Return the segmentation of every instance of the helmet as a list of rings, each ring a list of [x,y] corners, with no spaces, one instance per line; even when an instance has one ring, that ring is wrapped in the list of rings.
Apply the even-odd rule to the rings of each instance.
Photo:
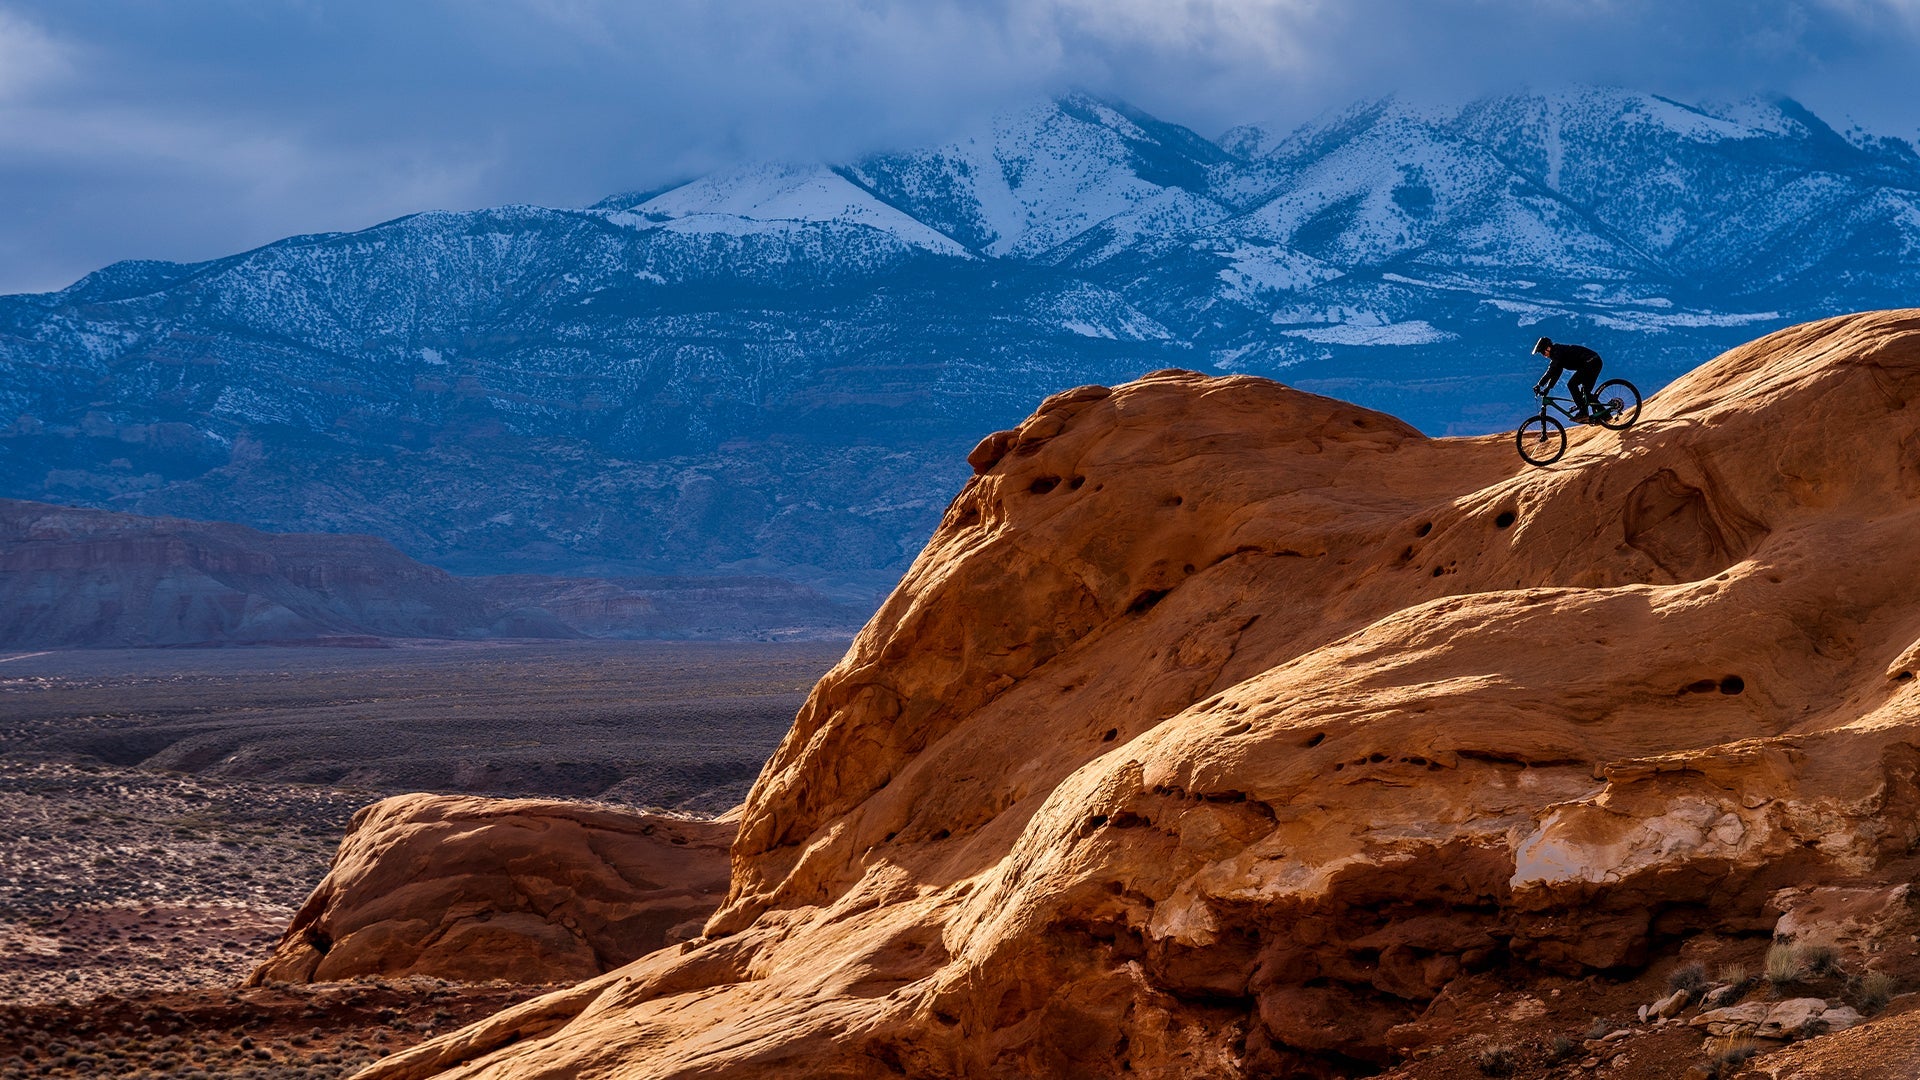
[[[1550,338],[1544,337],[1540,337],[1537,341],[1532,350],[1532,354],[1546,354],[1553,344]]]

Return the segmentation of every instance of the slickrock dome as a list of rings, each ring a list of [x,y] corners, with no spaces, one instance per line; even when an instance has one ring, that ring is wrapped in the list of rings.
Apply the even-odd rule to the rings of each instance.
[[[362,975],[419,975],[466,981],[568,982],[592,977],[693,933],[725,894],[731,825],[551,801],[414,794],[390,798],[358,811],[326,877],[296,915],[274,954],[251,975],[247,983],[332,981]]]
[[[976,471],[906,579],[814,692],[743,808],[729,895],[702,937],[387,1059],[365,1077],[1269,1076],[1367,1071],[1444,1038],[1448,987],[1485,970],[1572,974],[1633,969],[1657,943],[1700,931],[1765,934],[1768,898],[1782,886],[1874,882],[1902,873],[1920,835],[1920,407],[1920,310],[1846,317],[1789,329],[1726,354],[1660,393],[1628,433],[1583,429],[1556,467],[1525,467],[1507,437],[1431,440],[1393,418],[1254,378],[1158,372],[1126,386],[1068,391],[974,452]]]

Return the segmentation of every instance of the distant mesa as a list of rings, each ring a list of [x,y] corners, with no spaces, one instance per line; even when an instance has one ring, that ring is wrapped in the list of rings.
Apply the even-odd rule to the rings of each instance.
[[[1330,1077],[1370,1073],[1503,1026],[1552,982],[1580,1002],[1590,975],[1633,976],[1705,935],[1764,951],[1775,929],[1833,946],[1852,973],[1904,963],[1919,925],[1906,899],[1920,837],[1920,564],[1909,553],[1920,524],[1920,308],[1801,324],[1728,352],[1658,393],[1630,432],[1582,429],[1554,468],[1525,467],[1506,436],[1433,440],[1392,417],[1254,377],[1171,373],[1052,401],[965,484],[906,578],[808,700],[739,813],[728,895],[695,938],[387,1058],[366,1079],[593,1075],[633,1077]],[[1795,998],[1797,1012],[1859,1022],[1856,1011]]]
[[[376,647],[388,638],[799,638],[845,636],[863,613],[789,581],[762,577],[574,579],[535,576],[460,578],[408,558],[384,540],[365,536],[267,533],[235,524],[152,517],[0,499],[0,648],[294,644]]]
[[[255,971],[247,983],[337,981],[366,975],[435,977],[458,981],[574,982],[603,973],[668,944],[692,937],[724,896],[733,824],[537,800],[496,800],[459,796],[410,795],[391,798],[359,811],[327,876],[299,911],[271,958]]]

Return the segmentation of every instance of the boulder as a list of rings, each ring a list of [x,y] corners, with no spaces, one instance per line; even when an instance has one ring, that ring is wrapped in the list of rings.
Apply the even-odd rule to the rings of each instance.
[[[272,955],[253,972],[246,983],[334,981],[364,975],[431,976],[460,981],[504,980],[538,985],[578,981],[617,967],[670,943],[693,936],[725,894],[731,824],[560,802],[414,794],[386,799],[358,812],[325,878],[295,916]]]
[[[1734,1006],[1704,1011],[1690,1020],[1689,1025],[1706,1028],[1709,1034],[1714,1036],[1747,1035],[1753,1034],[1769,1018],[1775,1003],[1760,1001],[1751,1001]]]
[[[1649,1016],[1660,1019],[1676,1016],[1687,1004],[1689,995],[1685,989],[1676,989],[1668,996],[1650,1005],[1647,1010]]]
[[[1753,1001],[1730,1007],[1705,1011],[1688,1022],[1693,1025],[1705,1027],[1711,1036],[1748,1035],[1762,1038],[1789,1039],[1819,1034],[1852,1026],[1860,1021],[1860,1015],[1848,1006],[1830,1007],[1825,1000],[1817,998],[1798,998],[1775,1002]]]
[[[900,586],[810,696],[743,807],[729,894],[697,940],[383,1060],[366,1077],[574,1075],[788,1077],[1317,1076],[1390,1061],[1457,1034],[1428,1013],[1479,972],[1593,974],[1643,966],[1656,933],[1763,934],[1778,917],[1765,904],[1779,888],[1895,884],[1920,833],[1920,562],[1920,310],[1797,326],[1728,353],[1661,391],[1629,432],[1578,429],[1555,467],[1524,466],[1509,436],[1432,440],[1393,418],[1251,377],[1159,373],[1034,417],[986,454]],[[1773,1010],[1758,1002],[1731,1010],[1757,1030]]]
[[[1820,1033],[1823,1029],[1817,1025],[1828,1010],[1828,1002],[1818,998],[1796,998],[1775,1003],[1764,1019],[1753,1031],[1754,1035],[1765,1038],[1791,1038]]]
[[[1823,942],[1858,955],[1878,950],[1879,943],[1895,933],[1903,936],[1909,931],[1914,897],[1911,883],[1902,882],[1874,887],[1844,886],[1793,887],[1781,890],[1770,899],[1768,908],[1781,912],[1774,928],[1775,939],[1784,942]]]
[[[1844,1031],[1863,1022],[1864,1018],[1858,1011],[1849,1006],[1842,1005],[1827,1008],[1819,1017],[1815,1033]]]

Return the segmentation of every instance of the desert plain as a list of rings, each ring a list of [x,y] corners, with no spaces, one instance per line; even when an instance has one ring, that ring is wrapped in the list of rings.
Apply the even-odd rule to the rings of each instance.
[[[0,653],[0,1076],[333,1076],[540,992],[540,986],[371,978],[324,986],[239,989],[322,878],[355,811],[388,795],[414,791],[553,797],[705,817],[739,803],[818,676],[839,658],[845,643],[364,642],[341,647],[70,650]]]

